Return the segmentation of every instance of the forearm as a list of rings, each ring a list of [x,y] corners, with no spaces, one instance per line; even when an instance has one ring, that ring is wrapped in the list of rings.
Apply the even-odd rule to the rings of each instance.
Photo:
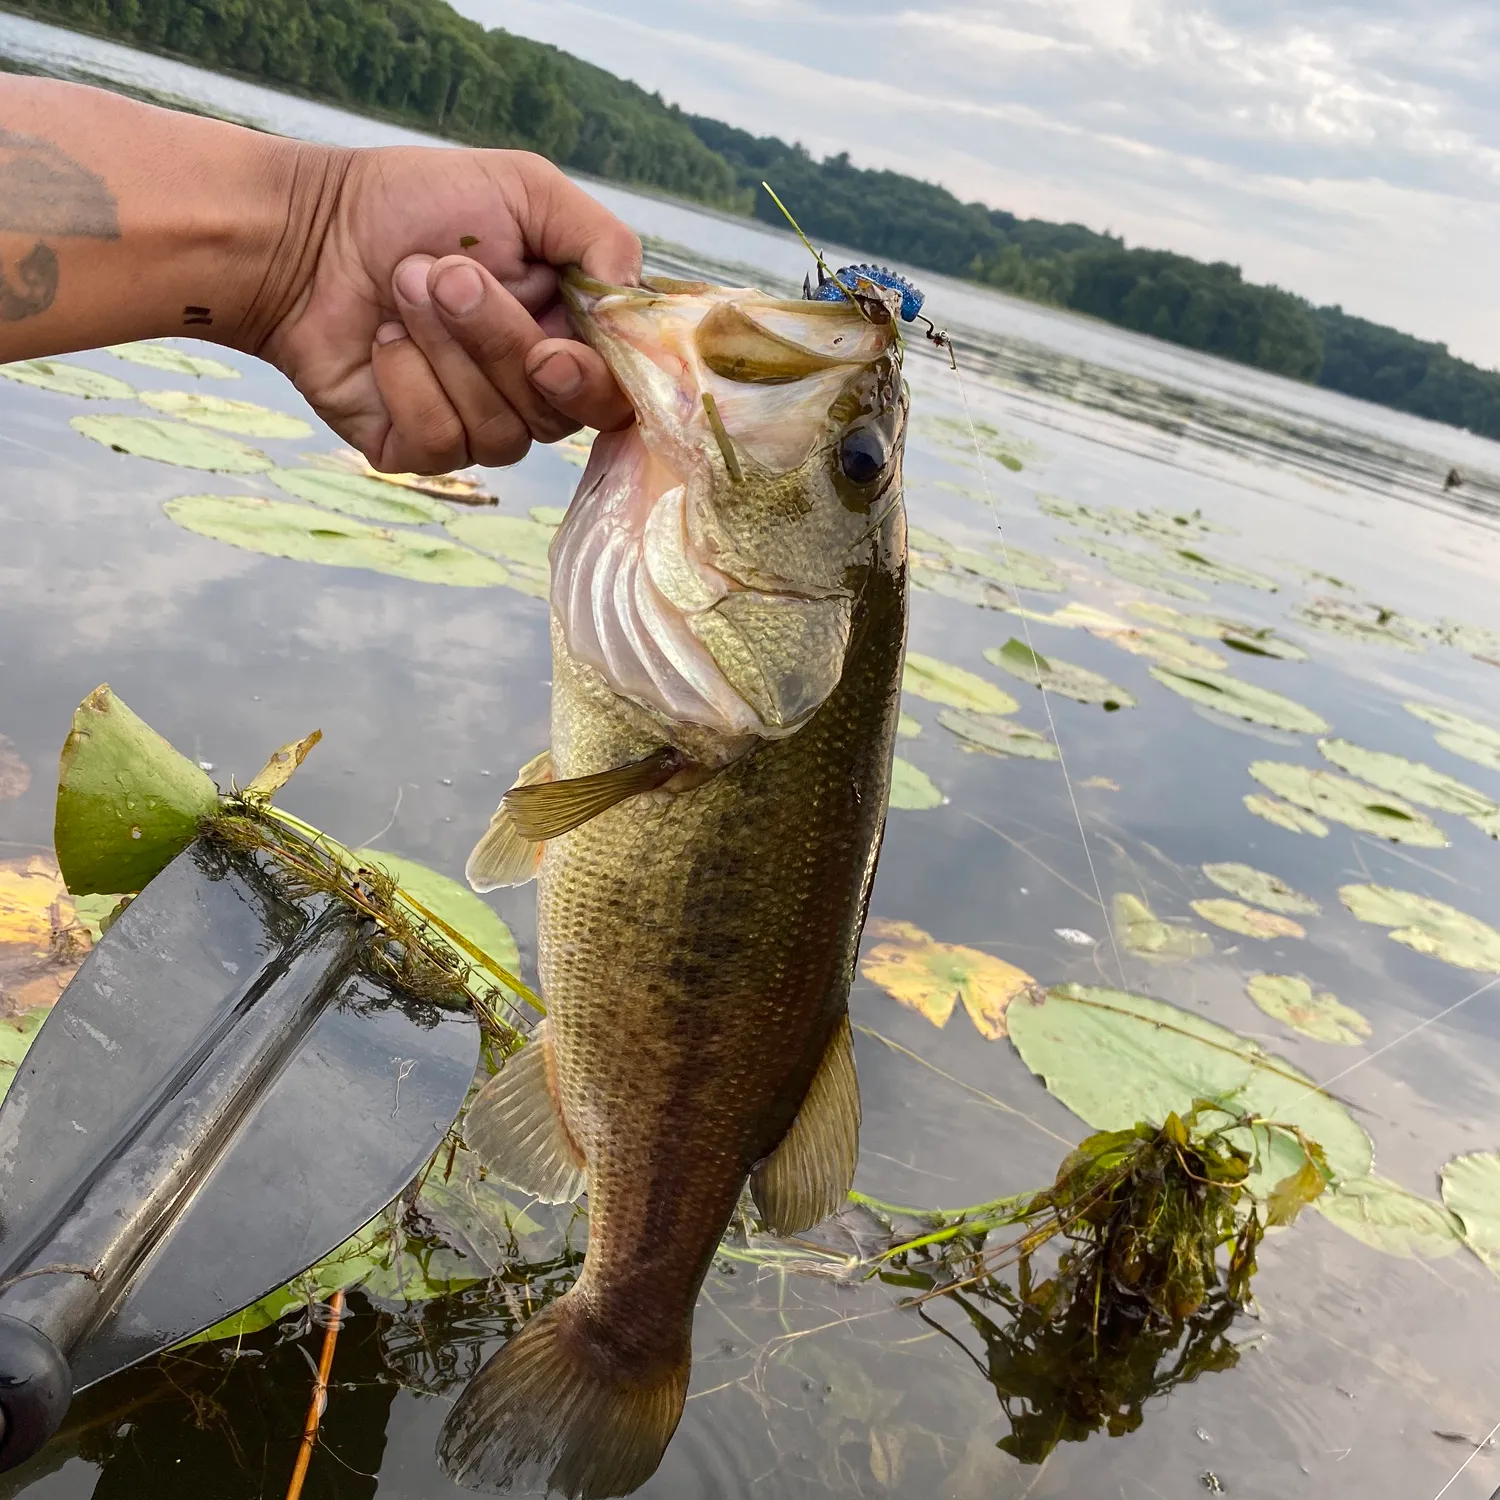
[[[92,88],[38,79],[0,76],[0,362],[117,342],[184,332],[253,351],[286,312],[316,258],[348,159],[347,154],[147,106]]]

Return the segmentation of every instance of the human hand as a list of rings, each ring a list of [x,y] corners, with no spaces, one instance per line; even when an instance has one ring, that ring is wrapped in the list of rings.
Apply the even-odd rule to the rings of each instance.
[[[286,301],[255,351],[284,370],[326,422],[380,470],[443,473],[473,463],[514,464],[534,440],[552,442],[585,424],[606,430],[628,424],[632,411],[597,353],[573,337],[558,292],[557,268],[574,262],[599,280],[631,285],[640,275],[640,242],[626,226],[544,159],[524,152],[404,147],[351,152],[343,174],[332,174],[307,231],[311,244],[295,276],[278,275],[276,293]]]

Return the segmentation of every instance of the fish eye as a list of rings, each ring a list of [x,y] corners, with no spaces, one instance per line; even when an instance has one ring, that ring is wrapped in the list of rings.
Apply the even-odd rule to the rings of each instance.
[[[861,425],[853,428],[844,435],[839,447],[840,469],[847,480],[858,486],[866,486],[873,483],[884,471],[889,460],[889,439],[877,428],[870,425]]]

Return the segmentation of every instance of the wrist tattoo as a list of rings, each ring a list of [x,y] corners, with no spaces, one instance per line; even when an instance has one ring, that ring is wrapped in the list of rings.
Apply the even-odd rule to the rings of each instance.
[[[102,178],[47,141],[0,129],[0,232],[37,236],[30,249],[18,259],[11,274],[0,260],[0,321],[14,322],[46,312],[55,299],[59,277],[58,255],[42,236],[54,238],[81,237],[112,240],[119,238],[117,204]]]
[[[183,326],[205,325],[211,325],[213,321],[211,309],[205,306],[188,305],[183,308]]]

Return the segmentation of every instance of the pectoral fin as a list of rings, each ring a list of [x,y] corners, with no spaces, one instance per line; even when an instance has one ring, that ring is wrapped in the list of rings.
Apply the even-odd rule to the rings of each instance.
[[[850,1023],[846,1014],[837,1027],[798,1115],[777,1149],[752,1172],[750,1186],[757,1207],[770,1230],[783,1235],[805,1231],[839,1209],[848,1197],[857,1164],[860,1105]]]
[[[567,1130],[553,1085],[554,1067],[549,1024],[543,1021],[523,1047],[504,1061],[499,1072],[482,1087],[470,1106],[464,1124],[464,1140],[496,1177],[545,1203],[570,1202],[582,1192],[586,1181],[582,1155]]]
[[[465,866],[466,879],[474,890],[484,892],[497,888],[522,885],[535,877],[542,853],[542,842],[524,837],[518,830],[503,799],[491,820],[489,828],[476,845]],[[552,782],[553,772],[550,751],[544,751],[521,768],[512,789]]]
[[[642,759],[606,771],[575,778],[513,788],[503,798],[501,808],[519,837],[542,842],[569,832],[630,797],[659,788],[689,766],[687,759],[672,746],[663,746]]]

